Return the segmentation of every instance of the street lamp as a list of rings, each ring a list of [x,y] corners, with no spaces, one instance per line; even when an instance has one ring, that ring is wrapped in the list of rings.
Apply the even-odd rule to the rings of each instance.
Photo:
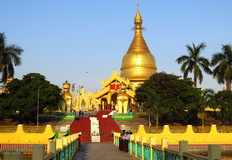
[[[40,95],[39,97],[40,91],[40,87],[38,87],[38,91],[37,104],[37,130],[38,132],[39,119],[39,99]]]

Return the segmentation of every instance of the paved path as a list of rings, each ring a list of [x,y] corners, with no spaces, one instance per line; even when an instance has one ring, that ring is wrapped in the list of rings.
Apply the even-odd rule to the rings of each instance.
[[[117,146],[110,142],[97,142],[93,143],[83,143],[83,145],[84,151],[77,151],[72,160],[138,160],[138,158],[136,158],[128,153],[127,153],[120,151],[119,150]]]

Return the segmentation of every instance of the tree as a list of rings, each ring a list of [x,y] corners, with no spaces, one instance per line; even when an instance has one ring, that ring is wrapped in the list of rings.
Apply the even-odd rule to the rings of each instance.
[[[189,55],[183,55],[178,58],[177,58],[176,62],[179,64],[183,63],[180,70],[184,73],[183,77],[186,78],[187,78],[188,74],[193,72],[194,79],[194,83],[195,89],[197,86],[197,81],[198,79],[200,84],[201,84],[203,80],[203,76],[201,68],[208,74],[212,74],[212,72],[210,68],[209,69],[210,64],[209,60],[201,56],[200,55],[201,52],[204,48],[205,50],[206,44],[203,42],[197,46],[196,47],[194,43],[192,43],[192,46],[188,45],[186,45]]]
[[[207,108],[211,103],[213,99],[214,93],[215,92],[211,89],[207,89],[203,90],[198,90],[200,91],[196,93],[199,93],[197,94],[198,98],[196,102],[197,108],[198,108],[198,112],[202,113],[201,114],[201,117],[202,127],[206,126],[205,125],[204,120],[204,116],[205,108]]]
[[[194,106],[197,97],[196,96],[197,89],[193,87],[193,82],[188,79],[179,79],[181,78],[172,74],[167,74],[163,72],[161,73],[157,73],[151,76],[149,80],[145,81],[141,86],[136,89],[135,98],[137,103],[142,106],[146,109],[149,108],[157,112],[163,113],[163,118],[164,116],[168,117],[171,121],[185,120],[186,113],[185,110],[187,109],[191,109],[191,112],[192,111],[196,110],[195,105]],[[191,114],[191,117],[197,118],[197,112],[192,112],[190,113],[195,113],[195,115]],[[149,103],[146,101],[148,100],[151,101]],[[159,114],[159,116],[162,116],[162,114]],[[150,95],[150,100],[148,99]]]
[[[211,62],[211,66],[216,66],[213,70],[213,76],[216,77],[219,84],[224,84],[225,80],[226,82],[226,90],[231,90],[232,71],[232,46],[228,44],[226,45],[222,45],[222,51],[221,53],[217,53],[213,54]]]
[[[46,79],[44,76],[37,73],[30,73],[26,75],[25,75],[22,80],[16,79],[12,80],[7,86],[9,90],[10,94],[4,94],[4,102],[0,103],[1,113],[6,117],[11,117],[16,113],[14,112],[18,111],[18,116],[22,122],[26,121],[30,121],[34,119],[35,116],[36,118],[37,113],[38,101],[39,99],[39,113],[43,113],[45,109],[51,112],[59,109],[60,102],[62,99],[61,93],[61,89],[57,86],[52,84],[48,81]]]
[[[227,122],[231,123],[232,117],[232,91],[229,91],[225,90],[223,91],[219,91],[219,92],[215,94],[214,99],[214,106],[212,107],[220,109],[221,116],[222,120],[223,123],[227,123]]]
[[[165,101],[161,101],[161,100],[160,96],[156,93],[154,89],[151,89],[147,91],[145,96],[146,96],[145,102],[144,104],[144,108],[150,112],[154,114],[156,123],[156,128],[158,131],[159,120],[159,116],[160,116],[168,112],[168,109],[162,106],[166,105],[165,104]]]
[[[6,39],[4,33],[0,33],[0,72],[2,72],[2,76],[0,82],[4,82],[2,83],[6,84],[8,78],[13,78],[14,76],[14,65],[17,66],[21,65],[21,60],[20,56],[23,51],[24,50],[14,44],[8,45],[6,44],[5,39]]]

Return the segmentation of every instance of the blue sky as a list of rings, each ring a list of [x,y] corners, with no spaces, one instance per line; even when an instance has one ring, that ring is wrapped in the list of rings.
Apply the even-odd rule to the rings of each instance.
[[[24,0],[0,0],[1,7],[0,12],[0,32],[5,32],[8,44],[17,44],[25,50],[22,56],[22,65],[14,68],[16,72],[15,77],[21,79],[23,75],[33,72],[43,74],[51,83],[61,86],[67,80],[71,83],[76,83],[77,86],[84,86],[89,91],[95,91],[101,89],[101,79],[105,80],[110,77],[115,68],[120,73],[121,62],[124,55],[127,51],[133,38],[134,32],[130,30],[133,26],[133,22],[136,11],[136,7],[135,0],[119,0],[115,1],[111,0],[71,0],[67,1],[61,0],[42,0],[38,1]],[[232,25],[231,16],[232,0],[226,0],[217,1],[207,0],[196,0],[192,1],[180,0],[140,0],[140,9],[143,20],[143,26],[147,29],[142,33],[150,50],[156,59],[158,72],[163,71],[181,76],[180,67],[175,61],[178,57],[187,53],[185,45],[194,43],[197,45],[202,42],[206,42],[207,48],[202,52],[202,56],[211,59],[212,53],[221,52],[222,44],[232,44]],[[204,80],[202,84],[197,86],[204,88],[211,88],[217,91],[222,89],[224,85],[218,85],[216,80],[204,73]]]

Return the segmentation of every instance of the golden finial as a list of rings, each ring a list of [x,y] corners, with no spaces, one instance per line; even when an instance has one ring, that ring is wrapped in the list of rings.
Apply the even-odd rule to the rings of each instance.
[[[134,2],[137,4],[137,8],[139,11],[139,1]]]

